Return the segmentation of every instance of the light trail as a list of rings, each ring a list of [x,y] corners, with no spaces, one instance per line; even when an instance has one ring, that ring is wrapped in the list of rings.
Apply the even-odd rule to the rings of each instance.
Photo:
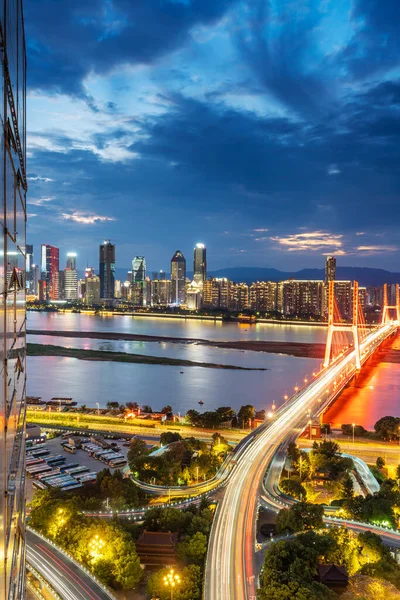
[[[266,428],[260,427],[255,433],[252,442],[248,444],[237,458],[237,462],[227,481],[225,495],[218,507],[210,537],[205,580],[205,600],[255,600],[258,574],[254,566],[255,536],[255,520],[263,479],[267,466],[275,454],[280,444],[293,434],[294,429],[304,430],[312,410],[319,412],[326,407],[356,372],[355,365],[355,350],[350,350],[334,362],[306,387],[301,390],[287,403],[276,412],[273,420]],[[374,331],[360,344],[362,365],[379,345],[398,328],[394,324],[388,324]],[[341,379],[340,385],[333,385]]]

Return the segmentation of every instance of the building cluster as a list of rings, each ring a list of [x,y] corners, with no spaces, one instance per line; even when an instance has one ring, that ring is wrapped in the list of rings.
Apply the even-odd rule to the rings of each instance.
[[[207,277],[207,255],[205,244],[196,244],[193,253],[193,277],[188,279],[186,259],[181,251],[177,250],[171,258],[170,275],[161,270],[148,275],[145,256],[135,256],[124,280],[116,279],[115,272],[116,257],[115,246],[107,239],[99,248],[99,265],[97,273],[93,267],[86,267],[83,278],[79,279],[75,253],[69,252],[66,256],[65,270],[59,270],[59,249],[47,244],[41,246],[41,266],[33,264],[33,246],[27,246],[27,293],[45,302],[67,301],[72,302],[81,302],[88,306],[125,304],[137,308],[151,307],[160,308],[173,306],[195,311],[200,309],[237,312],[250,311],[261,314],[276,313],[286,316],[308,315],[322,318],[327,314],[328,291],[328,281],[335,281],[335,292],[336,302],[342,318],[346,320],[351,318],[353,297],[352,281],[336,280],[336,258],[331,256],[326,258],[325,280],[311,280],[259,281],[251,283],[234,282],[226,278]],[[362,308],[382,305],[383,291],[381,287],[366,288],[359,286],[359,301]],[[389,296],[395,293],[395,286],[389,286]]]

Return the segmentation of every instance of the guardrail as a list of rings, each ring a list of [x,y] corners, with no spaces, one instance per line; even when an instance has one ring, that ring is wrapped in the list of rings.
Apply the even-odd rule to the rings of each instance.
[[[80,563],[71,555],[56,544],[51,540],[37,531],[28,526],[25,528],[32,533],[40,538],[59,552],[69,559],[72,563],[83,571],[109,596],[110,600],[117,600],[109,588],[102,583],[92,572]]]
[[[47,580],[27,561],[26,564],[27,570],[32,573],[35,577],[37,579],[44,585],[45,585],[54,597],[54,600],[63,600],[61,596],[57,593]],[[41,600],[45,600],[45,598],[41,592],[41,591],[31,584],[31,585],[28,584],[32,592]]]

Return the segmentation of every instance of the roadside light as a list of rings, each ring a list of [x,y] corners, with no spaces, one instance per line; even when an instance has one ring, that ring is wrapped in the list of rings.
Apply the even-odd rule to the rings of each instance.
[[[270,411],[267,413],[267,417],[270,419],[273,417],[273,413]]]

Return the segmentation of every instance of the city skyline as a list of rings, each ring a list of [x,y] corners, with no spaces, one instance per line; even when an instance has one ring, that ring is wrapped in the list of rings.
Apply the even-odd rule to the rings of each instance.
[[[110,236],[118,246],[121,264],[128,265],[133,255],[145,255],[149,265],[161,265],[163,257],[176,247],[189,248],[193,239],[200,239],[213,251],[209,269],[249,265],[296,269],[306,261],[311,268],[320,263],[322,254],[340,254],[343,265],[382,265],[394,271],[399,260],[397,222],[399,214],[397,114],[399,83],[396,69],[398,38],[395,26],[400,8],[394,0],[379,3],[375,0],[305,1],[303,10],[293,11],[289,2],[211,0],[161,3],[151,0],[141,7],[124,1],[72,2],[54,3],[47,0],[25,0],[29,69],[28,89],[29,212],[28,237],[36,247],[50,228],[61,247],[70,243],[86,263],[95,264],[97,240]],[[130,225],[140,213],[140,228]]]

